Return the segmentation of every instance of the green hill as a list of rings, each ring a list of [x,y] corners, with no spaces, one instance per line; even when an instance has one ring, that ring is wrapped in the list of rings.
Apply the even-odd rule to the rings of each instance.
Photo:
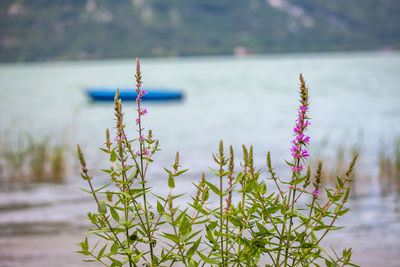
[[[60,59],[113,58],[144,56],[167,56],[190,55],[230,54],[234,52],[265,53],[288,52],[381,49],[398,49],[400,45],[400,2],[396,0],[337,0],[333,1],[311,0],[172,0],[120,0],[116,1],[96,0],[32,0],[21,1],[1,0],[0,5],[0,61],[27,61]]]

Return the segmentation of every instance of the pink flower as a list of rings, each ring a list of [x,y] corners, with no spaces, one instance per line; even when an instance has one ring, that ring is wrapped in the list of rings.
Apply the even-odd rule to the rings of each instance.
[[[316,189],[311,193],[316,197],[318,197],[319,193],[319,191],[320,190]]]
[[[118,135],[112,140],[115,142],[119,142],[117,141],[121,139],[122,140],[126,139],[126,137],[124,136],[119,137]]]
[[[297,166],[296,168],[296,166],[292,167],[294,166],[291,167],[292,171],[294,171],[299,172],[303,170],[303,166],[301,165]]]
[[[310,140],[310,137],[308,136],[306,136],[302,133],[296,137],[292,142],[294,144],[301,144],[299,143],[306,145],[308,145]]]
[[[147,94],[147,91],[144,89],[140,90],[139,87],[137,90],[136,88],[137,96],[136,101],[138,102],[142,101],[142,97]],[[140,84],[142,83],[138,84],[138,86],[142,85]]]
[[[144,149],[144,151],[143,152],[139,150],[139,151],[136,152],[136,155],[140,156],[143,155],[148,155],[149,154],[149,150],[148,149]]]
[[[140,111],[140,115],[143,115],[148,113],[147,109],[145,108]]]
[[[306,159],[310,156],[311,155],[309,155],[307,150],[302,150],[300,157]]]
[[[308,151],[304,149],[301,149],[301,147],[298,143],[294,142],[294,144],[290,149],[291,153],[292,151],[291,155],[296,159],[304,158],[305,159],[309,157]]]
[[[229,197],[227,197],[226,199],[225,197],[226,204],[225,211],[228,212],[229,212],[230,207],[231,205],[231,201]]]
[[[308,107],[304,106],[301,106],[299,109],[299,111],[304,113],[308,111]]]

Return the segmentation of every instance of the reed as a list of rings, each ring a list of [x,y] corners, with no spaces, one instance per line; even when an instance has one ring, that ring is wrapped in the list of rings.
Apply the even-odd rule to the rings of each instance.
[[[379,181],[382,194],[386,195],[392,193],[399,195],[400,193],[400,139],[397,139],[389,149],[383,146],[383,147],[379,155]]]
[[[336,149],[336,153],[334,158],[329,158],[324,160],[324,162],[327,162],[323,168],[322,172],[326,178],[322,182],[323,186],[326,187],[334,186],[337,182],[337,177],[339,177],[345,172],[347,168],[346,163],[352,159],[353,155],[358,154],[358,163],[362,157],[362,150],[360,145],[353,145],[349,146],[343,145],[339,145]],[[352,196],[357,196],[357,187],[362,187],[370,184],[370,178],[366,173],[361,173],[357,163],[349,177],[352,181],[351,185]],[[318,164],[318,161],[314,160],[310,163],[315,166]]]
[[[28,135],[24,135],[20,134],[15,141],[0,142],[1,146],[0,154],[1,170],[0,182],[5,183],[21,183],[44,182],[61,182],[65,180],[67,171],[66,164],[67,160],[66,158],[65,145],[52,144],[48,137],[38,141]]]
[[[218,152],[213,155],[216,167],[210,170],[217,179],[216,183],[204,174],[194,183],[195,193],[186,205],[180,206],[175,203],[183,196],[175,194],[176,181],[187,171],[180,166],[180,157],[178,152],[171,168],[165,168],[167,188],[164,196],[154,195],[149,184],[148,170],[154,163],[154,156],[159,150],[159,143],[150,131],[145,134],[144,119],[148,112],[141,104],[141,98],[146,92],[141,89],[142,79],[139,62],[137,59],[136,86],[137,136],[129,139],[125,127],[122,104],[116,92],[114,106],[117,136],[112,139],[107,128],[105,146],[100,149],[109,156],[109,164],[102,170],[109,178],[109,184],[98,188],[94,185],[96,181],[88,167],[81,146],[77,146],[82,178],[88,182],[88,188],[83,190],[92,196],[97,208],[97,212],[88,212],[87,217],[92,226],[87,233],[100,239],[95,243],[87,237],[79,243],[80,253],[88,257],[87,261],[94,261],[106,266],[252,266],[306,266],[315,265],[338,266],[351,265],[351,249],[344,249],[341,254],[329,253],[321,247],[321,242],[329,232],[341,228],[335,226],[337,219],[347,212],[346,204],[350,191],[351,174],[357,158],[356,153],[344,173],[337,178],[334,188],[321,189],[323,178],[321,160],[315,171],[305,164],[310,155],[307,150],[310,140],[306,131],[310,124],[308,116],[309,104],[308,88],[300,74],[300,104],[294,129],[294,135],[290,149],[292,156],[286,163],[291,176],[281,178],[272,166],[270,152],[267,153],[265,171],[256,169],[253,157],[253,147],[242,146],[242,159],[240,165],[235,167],[233,147],[226,152],[225,144],[220,140]]]
[[[55,145],[52,149],[50,156],[50,176],[52,180],[57,182],[61,182],[65,179],[67,172],[66,160],[65,151],[65,146],[59,145]]]

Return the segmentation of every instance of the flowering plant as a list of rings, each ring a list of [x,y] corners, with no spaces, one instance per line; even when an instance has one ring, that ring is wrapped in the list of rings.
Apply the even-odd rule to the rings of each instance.
[[[145,137],[141,118],[149,112],[141,107],[142,96],[147,93],[140,88],[142,84],[139,60],[137,60],[136,82],[137,102],[137,120],[138,136],[134,139],[128,139],[123,121],[122,105],[117,92],[115,98],[115,108],[117,136],[112,143],[107,129],[105,148],[100,148],[110,157],[110,167],[103,170],[110,177],[110,184],[95,190],[82,152],[78,144],[77,150],[82,167],[82,178],[88,181],[89,190],[84,189],[93,196],[98,208],[98,212],[88,212],[88,218],[94,227],[88,233],[98,237],[99,241],[94,245],[89,244],[88,238],[79,243],[80,248],[78,252],[92,258],[86,261],[96,261],[106,266],[138,265],[151,266],[171,266],[175,264],[190,266],[216,265],[221,266],[257,266],[262,263],[266,266],[304,266],[324,264],[328,266],[350,265],[351,249],[345,249],[340,257],[335,253],[331,257],[321,246],[321,240],[331,231],[340,228],[334,226],[337,219],[348,211],[345,205],[349,195],[350,174],[353,169],[357,156],[356,154],[343,177],[338,177],[336,188],[321,190],[322,165],[320,161],[313,176],[309,165],[305,170],[306,160],[309,156],[307,149],[310,139],[305,133],[310,124],[307,114],[309,107],[308,90],[301,74],[300,77],[300,105],[294,131],[294,136],[291,149],[293,159],[287,163],[291,170],[291,179],[283,179],[278,177],[272,166],[269,151],[267,155],[266,174],[254,168],[253,147],[243,147],[243,157],[239,168],[235,169],[234,153],[231,145],[228,155],[225,151],[221,140],[218,153],[212,156],[218,167],[211,172],[220,179],[217,185],[212,183],[202,174],[201,178],[195,185],[196,191],[191,202],[183,207],[178,207],[173,203],[182,196],[174,194],[175,180],[188,170],[181,170],[178,152],[171,169],[165,169],[168,179],[168,191],[165,196],[155,195],[155,200],[150,200],[149,195],[152,190],[147,184],[147,170],[153,162],[152,157],[158,150],[158,140],[153,139],[151,130]],[[217,207],[212,208],[212,200],[216,200]],[[101,240],[107,241],[99,246]]]

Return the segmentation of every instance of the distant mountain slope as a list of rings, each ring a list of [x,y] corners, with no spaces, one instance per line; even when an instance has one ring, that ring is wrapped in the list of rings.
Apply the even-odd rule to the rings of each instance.
[[[106,58],[149,56],[200,55],[242,53],[266,53],[304,51],[319,51],[400,48],[400,0],[337,0],[333,1],[311,0],[188,0],[121,0],[117,1],[95,0],[1,0],[0,5],[0,61],[25,61],[57,59]]]

